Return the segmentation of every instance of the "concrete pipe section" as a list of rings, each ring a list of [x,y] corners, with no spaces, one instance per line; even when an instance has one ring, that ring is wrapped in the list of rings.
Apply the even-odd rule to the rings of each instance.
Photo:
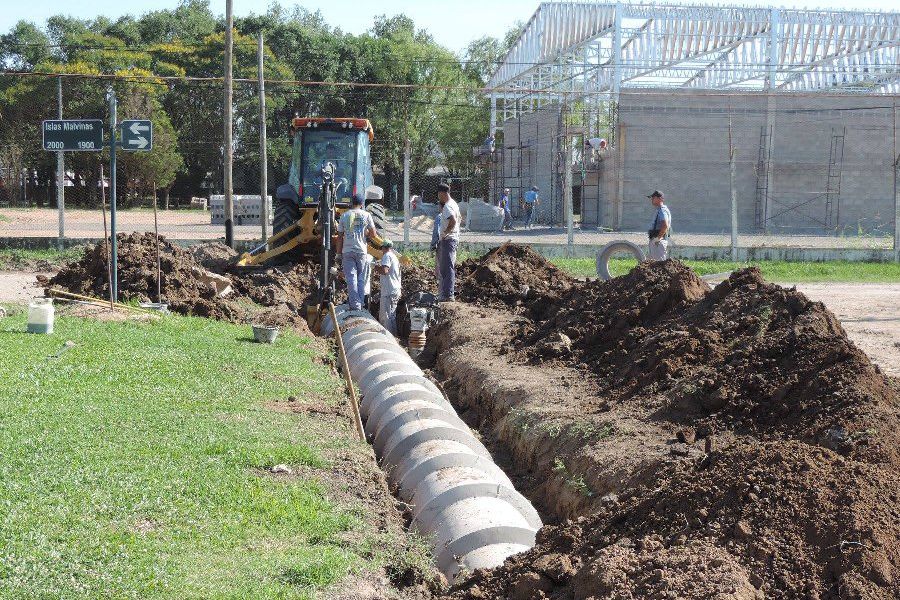
[[[609,268],[609,262],[613,255],[620,253],[630,254],[639,262],[644,261],[646,257],[643,251],[638,245],[626,240],[619,240],[610,242],[600,249],[596,255],[595,264],[597,276],[602,280],[607,281],[613,277]]]
[[[536,533],[543,523],[530,502],[517,492],[509,479],[493,461],[487,450],[458,416],[449,402],[389,333],[367,312],[350,310],[343,304],[336,309],[352,379],[361,391],[360,411],[365,423],[365,430],[388,477],[401,499],[412,506],[412,525],[432,543],[438,568],[452,583],[462,572],[498,566],[509,556],[529,549],[534,545]],[[328,316],[322,325],[322,335],[333,335],[335,325]]]

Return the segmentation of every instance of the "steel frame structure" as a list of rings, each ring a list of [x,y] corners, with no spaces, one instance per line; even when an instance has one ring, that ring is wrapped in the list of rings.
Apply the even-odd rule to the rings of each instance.
[[[616,100],[622,88],[683,88],[699,90],[750,90],[781,93],[822,91],[870,94],[900,94],[900,12],[880,12],[770,8],[740,6],[667,5],[601,1],[576,1],[542,2],[487,84],[492,110],[492,128],[510,118],[561,101],[579,99]]]

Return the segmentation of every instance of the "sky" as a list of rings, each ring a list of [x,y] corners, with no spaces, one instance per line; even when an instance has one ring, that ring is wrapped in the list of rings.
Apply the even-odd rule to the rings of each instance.
[[[538,6],[538,0],[308,0],[301,2],[282,0],[281,4],[288,7],[298,4],[311,11],[320,10],[328,23],[350,33],[358,34],[368,30],[376,15],[404,13],[413,18],[417,25],[430,31],[439,42],[456,52],[463,50],[470,41],[486,35],[500,37],[517,21],[527,21]],[[178,0],[95,0],[74,3],[57,0],[32,0],[22,1],[3,0],[0,12],[0,32],[8,31],[18,20],[30,20],[42,25],[49,16],[62,13],[81,18],[92,18],[103,15],[113,20],[124,14],[141,14],[154,10],[177,7]],[[808,7],[883,10],[897,10],[897,0],[868,0],[864,2],[849,0],[816,0],[810,3],[775,2],[786,7]],[[239,16],[265,12],[271,0],[233,0],[235,14]],[[213,12],[224,14],[225,0],[211,0]],[[741,4],[740,0],[708,0],[705,4]],[[765,5],[765,0],[745,0],[749,5]]]

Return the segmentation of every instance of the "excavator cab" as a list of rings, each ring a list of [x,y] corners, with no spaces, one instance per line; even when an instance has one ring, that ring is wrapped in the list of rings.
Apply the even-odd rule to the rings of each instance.
[[[364,196],[365,208],[372,215],[379,237],[383,237],[386,221],[385,209],[378,201],[383,200],[383,189],[374,185],[371,163],[371,143],[375,137],[372,125],[367,119],[351,118],[298,118],[292,120],[292,156],[287,183],[277,189],[274,210],[273,235],[260,246],[243,255],[237,264],[243,266],[259,265],[278,257],[294,259],[318,256],[323,244],[319,210],[323,185],[322,174],[326,165],[333,165],[334,220],[338,219],[343,212],[350,209],[350,201],[355,194]],[[377,258],[382,257],[377,239],[368,251]]]

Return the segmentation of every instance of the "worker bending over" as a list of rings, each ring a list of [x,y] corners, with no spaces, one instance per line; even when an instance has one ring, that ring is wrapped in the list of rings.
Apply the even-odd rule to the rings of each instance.
[[[351,209],[342,214],[338,223],[338,236],[336,250],[336,261],[341,262],[348,290],[348,302],[350,310],[361,310],[365,294],[367,270],[366,268],[367,240],[376,238],[377,234],[371,214],[363,209],[362,195],[354,195],[351,202]]]
[[[394,335],[397,335],[396,312],[398,303],[401,296],[401,272],[400,263],[396,254],[393,250],[393,241],[385,239],[381,245],[383,255],[379,265],[375,266],[375,272],[379,274],[381,287],[379,318],[380,323]]]

